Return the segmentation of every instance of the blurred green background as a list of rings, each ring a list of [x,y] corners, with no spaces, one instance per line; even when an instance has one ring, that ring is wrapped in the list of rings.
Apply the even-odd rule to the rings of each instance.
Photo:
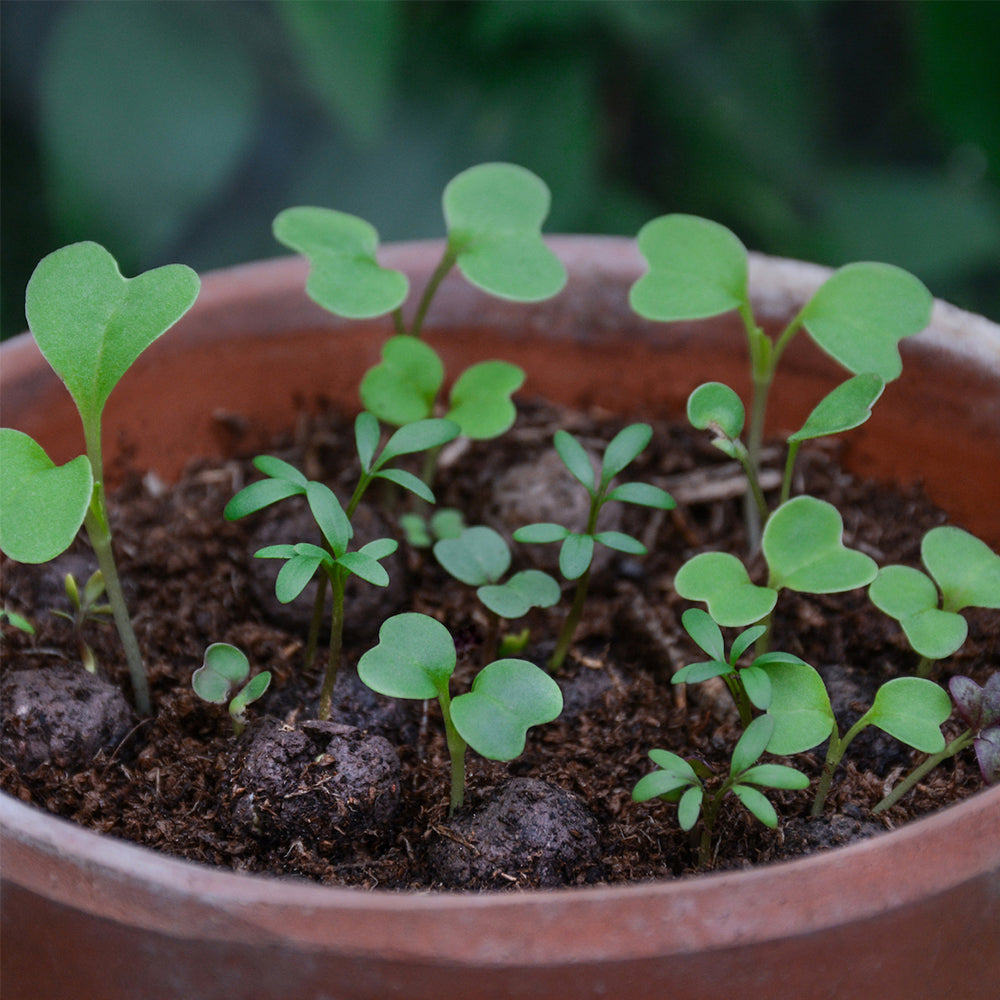
[[[172,260],[203,270],[283,252],[270,236],[270,221],[281,208],[310,202],[359,214],[374,222],[384,240],[443,235],[440,190],[457,171],[484,159],[511,159],[536,171],[553,189],[553,209],[546,231],[634,234],[646,220],[670,210],[704,214],[730,225],[750,248],[837,265],[853,259],[884,259],[913,270],[940,296],[1000,320],[1000,4],[988,2],[634,2],[630,0],[335,2],[158,2],[28,2],[3,0],[2,16],[2,334],[23,329],[23,289],[37,259],[60,245],[87,237],[107,245],[127,275]]]

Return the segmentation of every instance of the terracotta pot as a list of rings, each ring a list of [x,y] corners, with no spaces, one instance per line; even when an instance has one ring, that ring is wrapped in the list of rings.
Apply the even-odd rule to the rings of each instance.
[[[26,998],[387,998],[588,998],[846,997],[995,999],[1000,970],[1000,787],[918,822],[859,844],[772,867],[633,886],[500,894],[408,894],[335,888],[208,869],[84,830],[1,795],[4,985],[7,1000]],[[358,377],[376,358],[389,324],[338,322],[304,297],[304,263],[287,259],[210,274],[193,312],[143,356],[112,397],[106,419],[107,458],[123,455],[169,479],[191,454],[222,454],[240,428],[240,447],[252,447],[319,395],[355,407]],[[427,333],[452,371],[488,356],[519,362],[530,375],[524,392],[637,416],[678,415],[691,388],[710,377],[745,389],[743,339],[733,317],[693,324],[647,324],[626,309],[627,288],[643,268],[631,240],[565,237],[551,240],[570,270],[570,287],[555,300],[526,308],[488,299],[455,278],[444,282]],[[922,482],[958,523],[1000,548],[1000,327],[938,303],[931,329],[904,345],[904,376],[887,390],[870,423],[848,436],[847,464],[861,475]],[[77,420],[68,397],[25,337],[3,347],[3,421],[35,435],[59,462],[79,449]],[[800,337],[786,357],[771,415],[773,429],[789,427],[844,375]],[[818,267],[754,256],[750,280],[759,312],[769,325],[784,321],[829,273]],[[436,261],[440,243],[388,246],[383,261],[410,272],[418,288]]]

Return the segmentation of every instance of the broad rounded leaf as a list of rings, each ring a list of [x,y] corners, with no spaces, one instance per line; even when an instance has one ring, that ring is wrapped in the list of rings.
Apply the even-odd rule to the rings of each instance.
[[[853,377],[832,390],[813,410],[800,430],[790,435],[788,441],[793,442],[836,434],[859,426],[870,418],[872,406],[882,394],[885,384],[881,376],[871,373],[863,373]]]
[[[557,581],[548,574],[538,570],[525,570],[514,574],[505,584],[482,586],[477,591],[477,596],[488,609],[502,618],[513,619],[521,617],[534,607],[545,608],[555,605],[561,597],[561,590]]]
[[[275,239],[309,258],[310,270],[306,285],[307,294],[325,309],[350,319],[370,318],[388,313],[402,304],[408,292],[408,278],[401,272],[381,267],[376,260],[378,237],[376,230],[364,220],[346,213],[319,207],[304,206],[285,209],[274,220],[272,227]]]
[[[920,332],[929,323],[933,300],[928,290],[918,279],[900,268],[889,264],[862,262],[841,267],[819,288],[800,315],[803,325],[819,346],[848,369],[855,373],[874,372],[888,382],[898,377],[903,369],[898,347],[898,340]]]
[[[938,584],[944,597],[944,609],[956,612],[966,607],[1000,608],[1000,557],[978,538],[961,529],[949,526],[930,529],[924,537],[921,548],[923,561]]]
[[[263,671],[254,677],[235,695],[230,704],[229,713],[236,718],[240,717],[248,705],[262,697],[269,687],[271,680],[271,672]]]
[[[512,426],[516,418],[516,409],[510,395],[523,385],[526,375],[521,368],[503,361],[486,361],[474,365],[464,371],[455,382],[449,395],[450,408],[445,416],[458,424],[464,436],[477,440],[490,439],[503,433]]]
[[[762,536],[762,549],[769,566],[771,586],[810,593],[837,593],[869,584],[875,578],[878,569],[875,561],[863,553],[845,548],[842,543],[843,523],[840,514],[833,505],[810,496],[801,496],[788,501],[778,508],[768,521]]]
[[[443,207],[449,238],[449,246],[456,254],[457,267],[469,282],[496,296],[521,301],[540,301],[557,293],[566,283],[566,269],[541,238],[541,226],[549,212],[550,196],[546,183],[522,167],[505,163],[487,163],[475,166],[459,174],[446,186],[443,196]]]
[[[385,696],[418,699],[434,698],[447,692],[449,679],[455,669],[456,655],[454,643],[446,627],[435,619],[419,613],[408,612],[390,617],[379,629],[379,643],[361,656],[357,668],[360,679],[369,687]]]
[[[871,707],[863,718],[903,742],[925,753],[938,753],[945,747],[945,740],[940,728],[951,713],[951,700],[944,689],[932,681],[915,677],[899,677],[887,682],[880,687]]]
[[[249,661],[243,652],[236,647],[226,643],[214,643],[206,648],[203,663],[192,675],[192,685],[197,695],[205,701],[220,704],[225,702],[232,687],[242,682],[249,672]]]
[[[747,301],[748,260],[746,248],[731,231],[717,223],[690,215],[672,214],[652,220],[641,229],[637,238],[638,247],[650,268],[631,288],[629,296],[630,305],[637,313],[649,319],[666,321],[709,317],[734,309]]]
[[[141,353],[188,311],[197,297],[201,282],[193,270],[177,263],[153,269],[130,279],[123,278],[112,255],[95,242],[80,242],[52,252],[38,264],[26,289],[26,314],[29,326],[43,355],[68,388],[86,424],[98,419],[113,388]]]
[[[509,568],[511,559],[509,548],[500,534],[490,527],[476,526],[465,529],[458,538],[438,540],[433,547],[434,556],[448,573],[463,583],[477,587],[498,581]]]
[[[530,662],[520,659],[501,659],[487,665],[474,679],[471,691],[455,698],[451,704],[452,721],[465,742],[483,756],[495,760],[512,760],[524,750],[527,728],[554,720],[562,712],[563,703],[562,694],[556,682],[544,671]]]
[[[12,559],[25,563],[40,563],[50,561],[70,546],[83,523],[93,492],[92,470],[88,458],[82,455],[61,466],[56,466],[41,447],[29,436],[15,429],[3,428],[0,432],[0,548]]]
[[[769,752],[783,756],[793,755],[815,747],[831,736],[835,723],[835,719],[823,679],[815,669],[797,658],[783,659],[767,659],[766,654],[755,662],[771,679],[771,701],[767,710],[774,723],[774,730],[767,746]]]
[[[777,598],[777,591],[771,588],[754,585],[741,561],[729,553],[708,552],[697,555],[681,566],[675,577],[674,584],[676,591],[685,599],[705,602],[712,618],[720,625],[726,627],[743,627],[757,622],[773,611]]]
[[[433,412],[434,403],[444,379],[444,366],[434,349],[418,338],[408,335],[396,335],[383,344],[381,362],[366,372],[361,381],[360,396],[364,407],[382,421],[398,426],[429,418]]]
[[[732,439],[738,439],[743,430],[745,419],[745,409],[741,399],[729,386],[718,382],[709,382],[698,387],[690,394],[687,404],[687,417],[693,427],[703,430],[710,429]]]

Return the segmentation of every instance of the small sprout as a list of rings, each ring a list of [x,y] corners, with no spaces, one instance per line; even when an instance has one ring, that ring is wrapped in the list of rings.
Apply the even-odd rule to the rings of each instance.
[[[223,515],[230,520],[238,519],[291,496],[304,495],[322,536],[322,547],[308,542],[269,546],[255,553],[255,557],[286,559],[276,581],[276,597],[285,604],[297,598],[318,572],[319,582],[306,649],[306,666],[314,662],[328,583],[333,596],[328,660],[319,702],[319,719],[329,719],[341,653],[344,621],[344,594],[347,575],[353,574],[377,586],[386,586],[390,578],[379,562],[398,548],[395,540],[378,538],[356,551],[347,551],[354,531],[349,521],[369,485],[376,479],[386,480],[413,492],[428,503],[434,503],[434,494],[420,478],[405,470],[387,466],[398,457],[438,447],[458,435],[457,425],[445,419],[427,419],[403,426],[393,433],[379,453],[380,430],[376,417],[364,411],[355,420],[355,440],[362,472],[346,512],[333,492],[325,484],[308,480],[296,467],[272,456],[259,456],[253,464],[267,477],[240,490],[227,504]]]
[[[510,567],[511,557],[509,547],[500,534],[487,526],[476,526],[464,530],[459,537],[439,540],[433,548],[436,559],[449,574],[467,585],[477,587],[477,595],[490,614],[489,634],[484,645],[484,656],[491,657],[496,651],[501,620],[521,618],[533,608],[549,608],[559,601],[561,593],[558,583],[547,573],[531,569],[514,573],[505,583],[499,583]]]
[[[637,539],[619,531],[598,531],[596,526],[601,509],[610,500],[669,510],[675,506],[674,500],[666,491],[647,483],[627,482],[612,488],[612,480],[629,465],[647,445],[653,433],[648,424],[636,423],[624,428],[608,444],[596,475],[586,450],[574,437],[564,430],[557,431],[553,440],[557,453],[570,472],[586,489],[591,499],[587,526],[583,532],[574,532],[556,523],[544,522],[521,527],[514,532],[513,539],[525,543],[561,543],[559,559],[560,570],[566,579],[578,581],[572,606],[547,667],[551,672],[558,670],[564,660],[583,612],[595,544],[602,544],[615,550],[635,555],[645,555],[646,549]]]
[[[843,546],[843,522],[839,513],[831,504],[809,496],[799,496],[781,505],[768,521],[762,539],[762,551],[770,570],[766,587],[753,584],[743,564],[732,554],[713,552],[696,555],[681,567],[675,577],[675,588],[683,598],[707,602],[709,612],[719,625],[741,628],[759,621],[771,613],[781,589],[820,594],[848,591],[871,583],[877,572],[877,566],[869,556]]]
[[[83,633],[85,622],[102,622],[112,615],[111,605],[97,603],[105,592],[103,577],[100,570],[96,570],[88,579],[81,594],[78,583],[72,574],[67,574],[64,581],[64,587],[72,609],[72,615],[56,609],[53,613],[72,622],[77,639],[83,666],[90,673],[95,673],[97,664],[95,654],[84,638]]]
[[[649,756],[660,769],[639,779],[631,794],[634,801],[643,802],[657,797],[678,804],[678,821],[684,831],[691,831],[701,816],[702,828],[699,849],[699,865],[706,868],[710,865],[712,836],[723,799],[731,792],[755,818],[773,830],[777,825],[777,813],[760,788],[803,789],[808,787],[809,777],[796,769],[785,765],[756,763],[767,748],[774,729],[774,722],[769,716],[760,716],[751,722],[734,748],[728,776],[719,785],[712,781],[714,773],[701,761],[687,761],[666,750],[656,749],[649,751]]]
[[[224,704],[230,697],[231,692],[247,678],[250,668],[248,659],[239,648],[226,643],[214,643],[206,648],[203,664],[192,674],[192,689],[204,701],[216,704]],[[269,687],[271,676],[270,671],[262,671],[239,689],[229,702],[229,713],[232,720],[234,735],[239,736],[247,726],[245,712],[248,705],[262,697]]]
[[[967,622],[959,612],[968,607],[1000,608],[1000,557],[974,536],[956,527],[943,526],[927,531],[921,543],[922,559],[931,576],[911,567],[896,565],[883,568],[869,588],[869,597],[878,608],[899,622],[910,645],[922,657],[918,670],[919,676],[928,676],[935,660],[952,655],[963,645],[967,635]]]
[[[873,810],[874,815],[884,811],[901,799],[930,771],[943,761],[958,754],[972,743],[983,779],[988,784],[1000,784],[1000,673],[994,673],[982,688],[968,677],[957,675],[949,681],[949,688],[956,710],[968,728],[939,751],[930,755],[886,795]]]
[[[466,526],[462,512],[454,508],[441,508],[428,518],[416,512],[403,513],[399,519],[399,524],[409,544],[417,548],[429,548],[437,540],[455,538],[459,537]]]
[[[562,694],[553,680],[531,662],[518,659],[500,659],[485,666],[474,679],[471,691],[451,699],[449,682],[457,664],[457,656],[453,640],[445,626],[429,616],[407,612],[388,619],[380,628],[378,644],[361,656],[357,674],[370,689],[389,697],[420,699],[437,698],[442,712],[451,764],[450,814],[464,803],[465,775],[465,752],[468,745],[488,759],[510,761],[523,752],[528,728],[554,720],[562,710]]]
[[[194,271],[182,265],[165,265],[130,279],[123,278],[112,255],[94,242],[79,242],[52,252],[37,265],[26,290],[26,317],[40,351],[70,392],[82,421],[86,454],[58,467],[30,437],[6,428],[0,437],[4,477],[0,497],[0,545],[11,558],[26,562],[46,562],[65,550],[83,524],[97,558],[129,667],[137,709],[144,715],[151,711],[147,677],[120,583],[115,562],[105,493],[101,435],[102,412],[112,391],[140,354],[188,311],[198,295],[200,283]]]
[[[747,334],[753,391],[746,453],[752,481],[759,480],[761,448],[769,393],[780,358],[795,335],[804,328],[818,346],[855,375],[873,375],[888,383],[902,372],[898,341],[921,331],[929,322],[933,299],[920,280],[892,265],[876,263],[852,263],[834,272],[774,341],[755,321],[749,294],[747,250],[734,234],[718,223],[688,215],[674,214],[655,219],[645,225],[637,236],[638,247],[649,266],[630,291],[630,306],[644,318],[663,321],[699,319],[737,310]],[[747,506],[748,533],[752,549],[757,546],[760,518],[760,497]],[[847,403],[854,390],[834,399],[834,407]]]
[[[4,606],[0,608],[0,624],[7,622],[11,627],[30,635],[34,635],[35,631],[34,627],[28,619],[13,611],[9,608]]]

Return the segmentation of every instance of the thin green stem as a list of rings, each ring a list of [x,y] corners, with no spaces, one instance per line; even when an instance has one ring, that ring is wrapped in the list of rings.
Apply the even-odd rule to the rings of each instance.
[[[574,599],[557,641],[556,647],[548,663],[548,673],[556,673],[564,661],[572,642],[577,627],[581,619],[588,589],[590,571],[589,567],[579,579],[575,590]]]
[[[424,289],[410,328],[410,335],[420,338],[424,321],[432,299],[438,287],[453,266],[457,258],[457,252],[449,242],[438,264]]]
[[[779,502],[779,505],[784,504],[790,497],[794,468],[801,441],[796,441],[789,443]]]
[[[936,662],[936,660],[926,656],[922,656],[917,668],[916,675],[921,678],[929,678]]]
[[[741,723],[744,729],[752,722],[752,706],[742,681],[739,676],[738,671],[735,670],[722,676],[727,686],[739,711]]]
[[[821,815],[831,786],[833,775],[849,745],[853,740],[868,724],[868,713],[865,713],[848,731],[843,738],[839,737],[836,723],[833,724],[829,745],[821,776],[810,813],[813,818]]]
[[[903,797],[928,773],[949,757],[954,756],[973,742],[975,735],[968,729],[946,745],[944,749],[937,753],[927,757],[925,761],[912,770],[907,777],[897,784],[872,810],[873,815],[877,815],[893,806]]]
[[[306,670],[312,669],[315,665],[318,647],[319,633],[321,628],[326,596],[327,585],[328,581],[325,574],[320,574],[317,583],[317,590],[313,605],[305,655]]]
[[[451,776],[449,816],[453,815],[463,805],[465,789],[465,759],[467,744],[459,734],[453,723],[451,713],[450,696],[446,688],[439,691],[438,699],[442,712],[451,767]]]
[[[344,615],[344,596],[346,572],[341,566],[335,566],[331,574],[330,579],[333,598],[333,608],[331,616],[331,630],[328,661],[320,696],[318,718],[325,721],[330,719],[332,711],[332,700],[338,672],[342,646]]]
[[[396,335],[402,335],[406,333],[405,324],[401,307],[398,307],[392,311],[392,318]]]

